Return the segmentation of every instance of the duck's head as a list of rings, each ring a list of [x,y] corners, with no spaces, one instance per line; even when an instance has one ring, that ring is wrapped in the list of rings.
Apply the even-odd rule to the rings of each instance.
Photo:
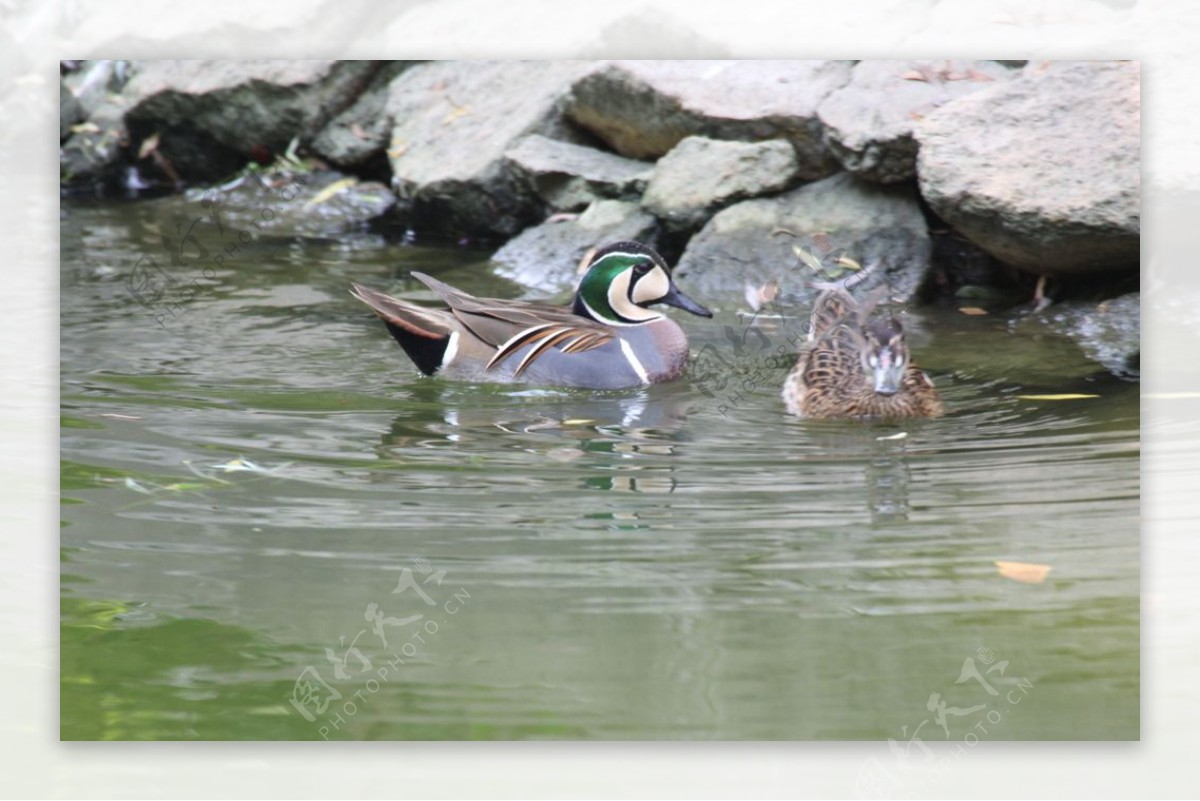
[[[659,303],[674,306],[703,317],[713,317],[711,312],[682,293],[674,284],[668,265],[654,249],[637,242],[624,241],[608,245],[595,253],[579,286],[574,301],[574,312],[607,324],[616,325],[638,325],[661,319],[663,314],[648,307]]]
[[[899,391],[909,360],[909,352],[905,342],[903,329],[899,321],[891,317],[869,321],[864,329],[864,340],[861,351],[861,358],[866,378],[872,386],[875,393],[883,395],[894,395]]]

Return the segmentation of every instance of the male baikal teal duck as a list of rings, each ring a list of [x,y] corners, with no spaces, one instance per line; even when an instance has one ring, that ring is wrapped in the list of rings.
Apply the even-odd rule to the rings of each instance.
[[[898,419],[936,417],[943,413],[942,403],[930,379],[912,363],[900,322],[892,316],[873,316],[875,301],[858,303],[844,289],[826,289],[817,299],[812,314],[808,345],[785,382],[783,397],[790,413],[813,418],[869,418]]]
[[[591,260],[571,306],[474,297],[418,271],[412,275],[438,294],[448,309],[422,307],[355,284],[352,293],[382,318],[390,332],[422,373],[458,379],[600,389],[626,388],[663,382],[679,377],[687,369],[688,341],[680,326],[650,306],[665,303],[708,318],[712,313],[677,290],[665,260],[651,248],[636,242],[617,242],[598,251]]]

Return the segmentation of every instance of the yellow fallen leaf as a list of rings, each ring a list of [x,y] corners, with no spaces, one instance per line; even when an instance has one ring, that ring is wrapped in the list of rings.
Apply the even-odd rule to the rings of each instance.
[[[819,272],[822,266],[820,259],[816,257],[804,249],[798,246],[793,246],[793,252],[797,258],[814,271]]]
[[[470,107],[466,105],[457,107],[445,117],[442,123],[444,125],[448,124],[470,113]]]
[[[578,418],[563,419],[563,425],[590,425],[596,422],[594,419]]]
[[[978,307],[960,307],[958,312],[972,316],[980,316],[989,314],[986,310]]]
[[[358,182],[357,178],[350,177],[336,181],[323,189],[315,196],[304,204],[304,208],[307,209],[324,202],[340,192],[354,185]]]
[[[89,121],[71,126],[70,129],[73,133],[99,133],[101,129],[94,123]]]
[[[1052,567],[1047,565],[1009,561],[994,561],[1001,576],[1023,583],[1035,584],[1044,582]]]
[[[160,137],[157,132],[143,141],[140,146],[138,154],[138,160],[143,159],[156,150],[160,141]]]
[[[1061,394],[1022,395],[1017,395],[1017,399],[1028,400],[1055,401],[1064,400],[1087,399],[1100,397],[1099,395],[1093,394],[1082,394],[1065,393]]]

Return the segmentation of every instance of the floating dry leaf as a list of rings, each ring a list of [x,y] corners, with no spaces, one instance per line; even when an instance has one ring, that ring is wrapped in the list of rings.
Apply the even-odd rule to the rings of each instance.
[[[1052,567],[1048,565],[1010,561],[995,561],[994,563],[1001,576],[1023,583],[1035,584],[1044,582]]]
[[[1051,401],[1086,399],[1097,398],[1101,396],[1093,394],[1061,393],[1063,394],[1018,395],[1017,398],[1022,400]]]
[[[959,312],[966,315],[973,316],[985,316],[989,314],[986,310],[979,307],[959,307]]]
[[[762,287],[756,287],[751,284],[746,284],[744,296],[751,310],[755,312],[759,311],[763,306],[772,302],[779,296],[779,287],[778,282],[774,279],[770,279]]]

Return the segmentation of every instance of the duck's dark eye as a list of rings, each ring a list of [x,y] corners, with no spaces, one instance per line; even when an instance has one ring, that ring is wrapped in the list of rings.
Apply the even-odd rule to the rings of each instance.
[[[635,277],[641,277],[650,271],[654,266],[653,262],[647,261],[636,263],[633,269]]]

